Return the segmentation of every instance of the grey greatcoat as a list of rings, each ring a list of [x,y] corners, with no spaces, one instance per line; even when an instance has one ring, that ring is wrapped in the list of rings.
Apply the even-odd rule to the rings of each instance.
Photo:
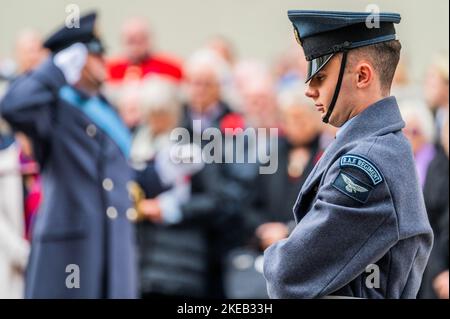
[[[267,281],[269,295],[273,298],[317,298],[334,295],[368,298],[415,298],[417,293],[433,242],[433,234],[427,218],[423,197],[415,171],[411,148],[401,131],[404,126],[395,98],[390,96],[377,102],[353,119],[340,133],[326,151],[302,187],[294,207],[294,215],[297,222],[296,227],[289,237],[271,246],[265,251],[264,274]]]

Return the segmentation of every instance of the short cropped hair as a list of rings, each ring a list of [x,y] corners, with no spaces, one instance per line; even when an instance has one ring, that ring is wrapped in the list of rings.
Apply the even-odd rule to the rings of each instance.
[[[380,83],[382,92],[385,93],[390,92],[391,87],[395,72],[400,59],[401,44],[397,39],[385,42],[379,43],[359,48],[352,50],[349,56],[350,60],[350,63],[356,63],[358,59],[365,58],[369,59],[372,63],[376,73],[379,75]]]

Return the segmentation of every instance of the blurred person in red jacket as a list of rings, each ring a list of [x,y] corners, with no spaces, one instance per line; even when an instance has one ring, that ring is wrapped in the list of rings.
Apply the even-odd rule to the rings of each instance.
[[[108,66],[109,80],[110,84],[119,83],[123,81],[134,80],[138,80],[150,74],[156,74],[165,76],[177,82],[181,80],[182,76],[181,68],[176,59],[168,56],[154,53],[152,40],[153,36],[146,20],[142,18],[135,17],[126,20],[122,28],[121,39],[124,51],[124,56],[119,58],[113,59],[108,62]]]

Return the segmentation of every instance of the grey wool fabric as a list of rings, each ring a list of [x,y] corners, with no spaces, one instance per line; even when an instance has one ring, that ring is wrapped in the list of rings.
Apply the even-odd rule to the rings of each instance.
[[[328,148],[302,187],[293,210],[297,225],[289,237],[270,246],[264,253],[264,273],[270,298],[319,298],[332,295],[366,298],[415,298],[421,282],[423,272],[428,260],[433,241],[433,235],[427,216],[422,193],[419,186],[414,164],[412,151],[409,144],[401,131],[404,126],[395,97],[388,97],[373,104],[351,121]]]

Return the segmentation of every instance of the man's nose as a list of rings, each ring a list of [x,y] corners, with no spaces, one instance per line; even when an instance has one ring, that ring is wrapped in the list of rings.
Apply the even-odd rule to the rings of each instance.
[[[318,90],[314,88],[309,84],[306,89],[305,92],[305,96],[307,96],[309,98],[317,98],[318,96]]]

